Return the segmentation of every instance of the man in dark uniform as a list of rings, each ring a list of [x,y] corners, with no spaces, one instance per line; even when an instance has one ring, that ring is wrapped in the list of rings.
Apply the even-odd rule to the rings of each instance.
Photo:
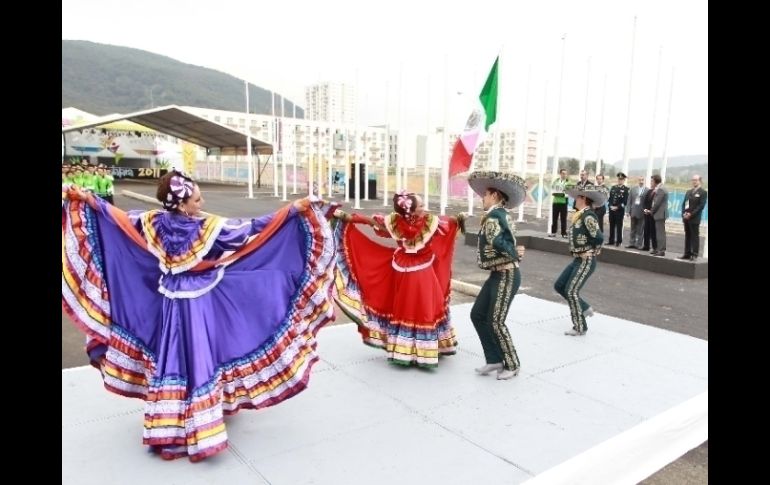
[[[617,174],[617,184],[610,189],[609,196],[609,232],[608,244],[613,245],[620,246],[622,242],[623,224],[627,203],[628,205],[629,187],[625,185],[626,176],[622,171]]]
[[[682,216],[685,232],[685,247],[683,256],[678,259],[688,259],[693,261],[698,257],[699,249],[699,229],[702,212],[706,204],[707,198],[707,191],[701,187],[702,179],[700,175],[696,174],[692,176],[692,188],[687,191],[683,201],[682,212]]]
[[[603,234],[599,229],[597,217],[591,208],[605,204],[608,196],[606,189],[598,188],[589,183],[580,188],[574,188],[568,192],[569,196],[574,198],[576,202],[576,209],[569,231],[569,250],[574,258],[559,276],[554,284],[554,289],[568,301],[572,323],[572,329],[565,332],[565,335],[576,336],[583,336],[587,331],[586,316],[593,316],[593,311],[589,304],[580,297],[579,292],[596,268],[596,257],[600,252],[603,241]]]

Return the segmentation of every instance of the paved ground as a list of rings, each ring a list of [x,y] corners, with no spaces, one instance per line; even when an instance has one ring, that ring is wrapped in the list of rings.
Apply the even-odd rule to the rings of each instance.
[[[581,294],[599,312],[708,340],[708,279],[686,279],[615,265],[601,263]],[[232,217],[252,217],[272,211],[286,203],[275,199],[270,191],[256,189],[255,199],[246,199],[246,187],[202,184],[206,211],[220,215]],[[552,301],[563,302],[553,289],[553,282],[569,260],[568,256],[531,250],[527,252],[522,267],[523,282],[519,292]],[[708,484],[708,440],[700,446],[645,480],[643,484]],[[63,313],[62,318],[62,369],[87,364],[83,349],[83,339]],[[454,257],[453,278],[473,284],[481,284],[487,275],[475,265],[475,249],[458,241]],[[157,206],[122,196],[120,191],[128,190],[150,196],[154,195],[156,185],[140,182],[117,182],[115,202],[121,208],[156,208]],[[683,247],[682,235],[673,233],[668,235],[668,257],[677,256],[674,252]],[[528,222],[519,223],[518,228],[545,231],[546,222],[528,215]],[[391,208],[383,206],[381,200],[360,203],[364,213],[382,212]],[[452,304],[471,302],[473,298],[453,291]],[[467,209],[467,202],[450,207],[449,214]],[[340,312],[339,322],[349,321]],[[352,203],[345,206],[345,210],[351,210]],[[672,224],[672,232],[677,229]]]
[[[566,338],[562,331],[570,326],[567,305],[520,294],[513,300],[507,321],[522,362],[521,374],[510,382],[478,375],[471,369],[483,361],[483,352],[470,318],[471,303],[452,305],[452,316],[459,344],[455,355],[441,358],[437,368],[428,371],[387,365],[384,353],[360,344],[355,324],[335,325],[318,333],[318,359],[308,390],[278,406],[225,418],[229,450],[195,466],[184,460],[166,463],[138,444],[145,407],[141,400],[123,398],[103,391],[100,375],[89,367],[62,371],[62,484],[101,485],[107,475],[113,483],[229,485],[243,483],[273,485],[325,484],[358,485],[362,480],[368,485],[392,485],[395,477],[408,484],[558,485],[636,483],[707,438],[708,345],[707,341],[599,313],[591,318],[591,332],[582,339]],[[117,466],[133,472],[129,475],[113,473]]]

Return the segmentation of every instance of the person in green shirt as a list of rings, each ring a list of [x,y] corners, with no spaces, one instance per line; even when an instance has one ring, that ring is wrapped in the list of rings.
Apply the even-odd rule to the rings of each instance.
[[[71,168],[69,164],[62,164],[62,184],[69,183],[71,183],[71,177],[70,172]]]
[[[567,266],[562,272],[554,284],[555,291],[565,298],[569,306],[573,328],[564,334],[571,336],[583,336],[587,331],[587,325],[585,317],[593,315],[593,311],[589,304],[579,296],[579,292],[596,268],[596,257],[600,252],[604,239],[594,208],[604,205],[608,198],[608,192],[606,188],[596,186],[589,182],[582,186],[577,186],[568,190],[568,195],[574,199],[576,204],[576,210],[572,217],[572,223],[569,229],[569,250],[574,259]]]
[[[568,178],[566,169],[559,170],[559,177],[552,182],[551,190],[552,198],[552,222],[549,237],[556,237],[557,221],[561,221],[561,236],[567,238],[567,206],[568,200],[566,193],[570,182]]]
[[[96,170],[96,176],[95,183],[96,189],[95,191],[96,195],[102,198],[111,204],[114,205],[113,197],[114,191],[113,183],[114,179],[110,172],[108,172],[108,167],[101,163]]]
[[[524,253],[524,247],[516,245],[514,222],[509,210],[518,206],[525,200],[526,188],[523,179],[511,173],[488,171],[475,171],[469,175],[469,184],[474,191],[482,197],[483,207],[486,212],[482,218],[478,235],[477,260],[479,267],[490,272],[473,305],[470,316],[483,348],[486,365],[474,370],[482,376],[497,370],[497,380],[506,380],[518,375],[521,365],[505,321],[512,301],[521,284],[519,264]]]
[[[84,168],[84,172],[82,176],[82,182],[81,187],[84,189],[96,193],[96,166],[85,161],[83,162]]]
[[[73,167],[72,174],[70,178],[72,183],[81,187],[85,186],[84,185],[84,181],[83,168],[79,165],[74,165]]]

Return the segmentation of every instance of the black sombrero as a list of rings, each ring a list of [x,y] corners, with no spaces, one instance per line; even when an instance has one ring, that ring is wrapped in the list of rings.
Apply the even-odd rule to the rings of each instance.
[[[589,183],[584,186],[577,186],[567,190],[567,194],[574,199],[578,196],[584,196],[592,200],[592,208],[597,208],[602,206],[606,203],[609,194],[607,189],[605,187],[597,186],[591,183]]]
[[[483,197],[487,188],[494,188],[507,196],[508,200],[505,204],[507,208],[513,208],[518,206],[525,200],[526,194],[526,188],[524,180],[520,177],[512,173],[493,171],[475,171],[468,175],[468,182],[471,187],[479,196]]]

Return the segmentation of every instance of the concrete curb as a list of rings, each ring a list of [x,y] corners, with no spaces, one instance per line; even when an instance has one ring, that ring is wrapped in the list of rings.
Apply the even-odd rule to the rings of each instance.
[[[671,257],[662,257],[652,256],[644,252],[626,250],[610,246],[605,246],[597,261],[668,275],[691,279],[697,279],[708,278],[708,258],[699,258],[695,262],[676,259]],[[517,231],[516,242],[530,249],[569,256],[568,243],[564,238],[549,238],[543,232],[528,230]],[[465,246],[477,247],[478,234],[469,231],[465,235]]]
[[[460,280],[452,279],[451,282],[451,289],[460,293],[475,297],[479,294],[481,287],[477,285],[464,282]]]
[[[124,196],[142,201],[156,205],[161,206],[161,203],[155,198],[131,191],[126,190],[122,190],[121,193]]]

